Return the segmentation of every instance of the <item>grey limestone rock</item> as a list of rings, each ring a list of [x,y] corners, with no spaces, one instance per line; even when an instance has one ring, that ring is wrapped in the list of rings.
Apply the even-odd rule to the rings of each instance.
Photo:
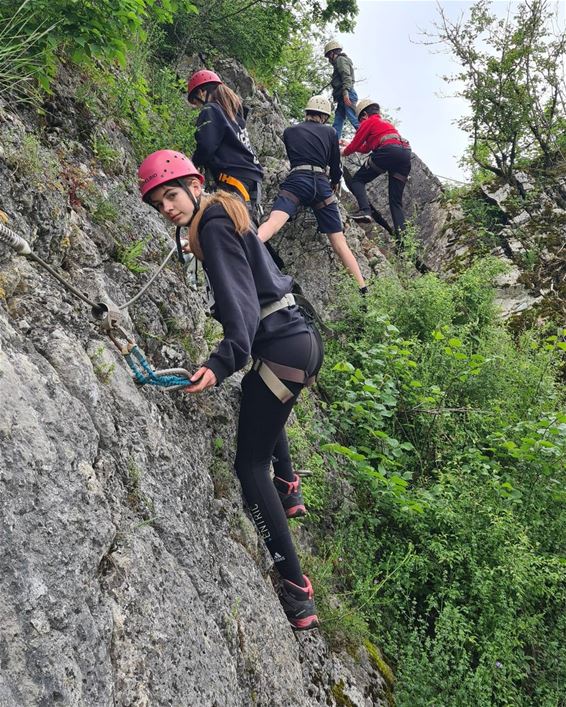
[[[264,550],[244,511],[239,486],[232,473],[240,374],[200,398],[137,388],[119,352],[98,330],[85,306],[36,265],[0,247],[0,707],[202,706],[337,705],[333,687],[341,680],[352,705],[383,704],[380,675],[331,649],[319,631],[309,637],[295,636],[285,618],[272,585]],[[31,241],[32,246],[88,297],[114,305],[125,303],[140,288],[172,245],[171,234],[155,213],[139,202],[134,186],[132,147],[120,136],[127,173],[105,177],[93,168],[78,145],[99,128],[74,100],[74,77],[65,76],[54,88],[58,123],[47,127],[48,134],[66,138],[54,143],[40,134],[31,116],[21,117],[0,105],[0,148],[11,157],[0,160],[3,187],[0,208],[8,214],[10,227]],[[158,368],[181,364],[194,369],[212,345],[201,293],[187,287],[179,265],[170,264],[145,296],[124,311],[124,326]],[[314,247],[293,230],[283,249],[294,261],[290,269],[321,305],[332,297],[332,281],[340,271],[324,241],[308,226]],[[268,98],[238,67],[231,78],[242,92],[249,91],[253,110],[250,129],[260,145],[273,185],[284,167],[279,137],[284,121]],[[31,136],[53,168],[53,188],[35,187],[34,164],[18,162],[13,149]],[[152,236],[141,259],[148,271],[135,274],[116,260],[116,241],[126,248],[141,234]],[[114,219],[93,219],[94,206],[76,200],[70,173],[117,209]],[[363,257],[361,232],[353,232],[352,241]]]

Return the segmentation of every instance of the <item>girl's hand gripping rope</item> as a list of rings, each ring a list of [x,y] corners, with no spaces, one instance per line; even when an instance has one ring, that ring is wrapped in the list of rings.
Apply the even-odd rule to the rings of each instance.
[[[121,317],[120,312],[111,309],[103,303],[97,303],[92,309],[93,317],[97,320],[102,331],[107,334],[116,347],[122,354],[132,372],[135,382],[141,386],[148,385],[157,387],[169,391],[181,389],[185,389],[190,383],[191,374],[185,368],[178,368],[154,370],[134,341],[120,325]]]
[[[191,383],[190,387],[186,388],[184,392],[194,393],[198,393],[217,384],[217,380],[216,376],[212,370],[203,366],[196,371],[190,378]]]

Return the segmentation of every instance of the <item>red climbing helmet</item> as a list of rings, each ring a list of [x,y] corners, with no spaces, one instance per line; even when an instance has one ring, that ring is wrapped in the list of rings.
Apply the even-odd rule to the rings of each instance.
[[[219,76],[215,72],[205,69],[204,70],[200,70],[193,74],[188,81],[187,93],[189,100],[192,93],[198,88],[203,85],[211,83],[219,84],[223,83]]]
[[[159,150],[146,157],[139,168],[138,173],[140,193],[145,202],[149,194],[155,188],[172,180],[187,177],[194,177],[204,184],[204,177],[196,168],[192,161],[182,153],[171,150]]]

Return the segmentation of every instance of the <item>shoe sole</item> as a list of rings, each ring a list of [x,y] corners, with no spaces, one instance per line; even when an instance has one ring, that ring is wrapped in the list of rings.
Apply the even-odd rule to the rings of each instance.
[[[294,518],[303,517],[307,515],[307,511],[305,506],[300,505],[285,510],[286,516],[288,518]]]
[[[371,216],[367,215],[365,216],[351,216],[350,218],[356,222],[359,223],[369,223],[373,222]]]
[[[319,627],[318,617],[315,615],[304,619],[290,620],[292,628],[296,631],[305,631],[314,629]]]

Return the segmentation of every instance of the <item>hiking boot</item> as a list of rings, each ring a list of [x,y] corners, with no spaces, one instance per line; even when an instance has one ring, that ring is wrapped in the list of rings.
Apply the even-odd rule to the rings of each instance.
[[[365,211],[360,209],[349,216],[351,219],[359,223],[371,223],[372,221],[371,213],[369,211]]]
[[[305,583],[306,587],[301,587],[291,581],[283,579],[278,591],[279,599],[287,617],[294,630],[309,630],[318,627],[319,625],[314,602],[312,586],[307,576],[303,575],[303,579]]]
[[[307,512],[301,490],[301,481],[298,475],[294,473],[294,480],[289,482],[276,476],[274,478],[274,483],[287,518],[294,518],[306,516]]]

